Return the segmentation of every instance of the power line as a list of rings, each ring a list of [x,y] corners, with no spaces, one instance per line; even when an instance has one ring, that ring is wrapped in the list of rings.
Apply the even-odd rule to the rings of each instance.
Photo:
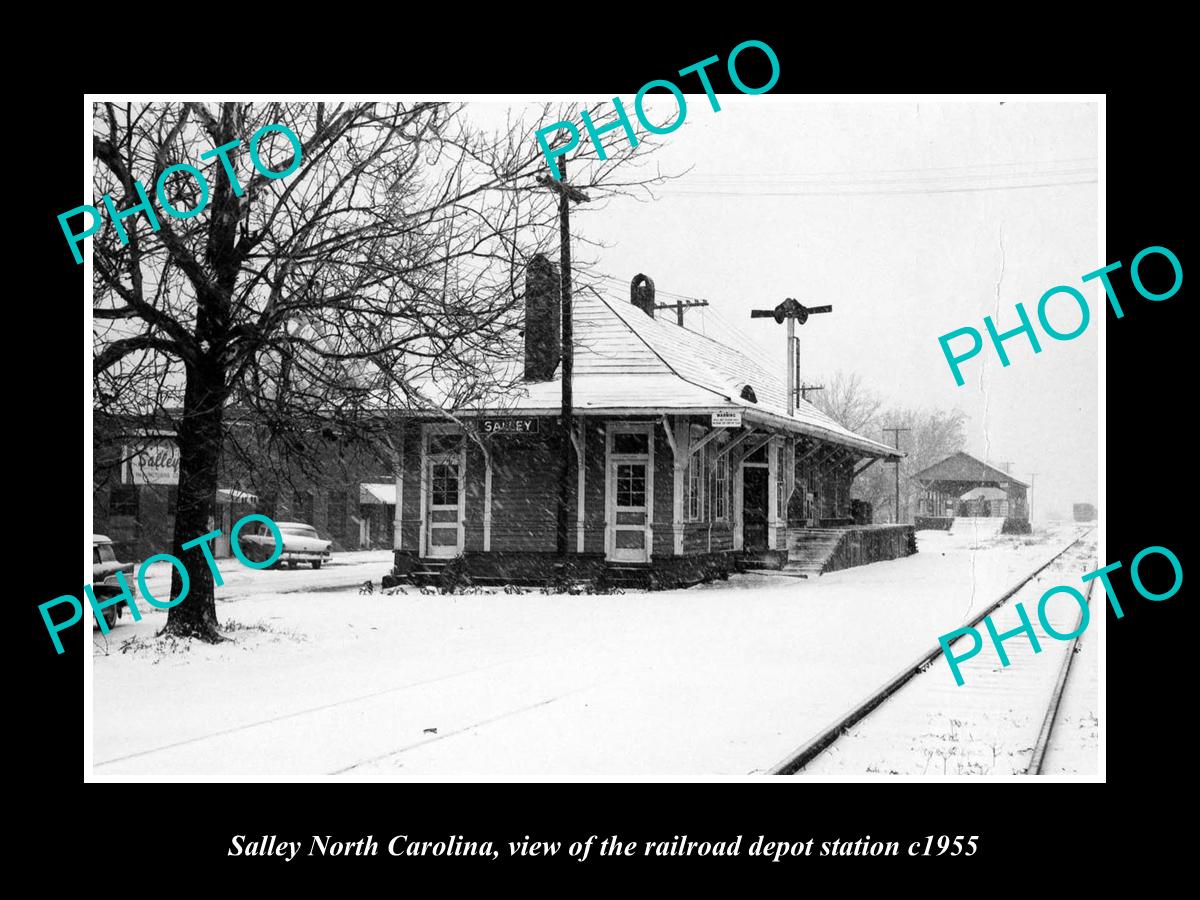
[[[919,195],[923,194],[966,193],[1008,190],[1016,190],[1091,184],[1097,184],[1097,178],[1083,180],[1048,182],[1020,185],[997,185],[987,186],[886,190],[880,189],[846,190],[767,191],[739,191],[668,189],[659,189],[662,193],[680,196],[721,196],[754,197],[824,196]]]
[[[858,170],[858,172],[833,171],[806,173],[780,173],[784,177],[794,176],[807,177],[827,175],[879,174],[888,173],[922,172],[979,168],[1026,166],[1032,167],[1073,164],[1083,162],[1098,162],[1098,157],[1090,156],[1037,161],[969,164],[907,168]],[[752,177],[755,173],[710,173],[698,177],[731,178]]]
[[[718,179],[687,177],[680,179],[676,184],[685,187],[695,184],[707,184],[715,186],[732,188],[744,185],[771,185],[794,186],[813,185],[842,186],[858,184],[877,184],[898,185],[975,180],[1004,180],[1061,177],[1093,176],[1097,173],[1095,167],[1039,170],[1007,173],[974,173],[951,175],[935,175],[927,177],[900,177],[884,178],[850,177],[839,179],[807,178],[799,176],[793,177],[773,177],[769,178],[755,177],[733,181],[722,181]]]

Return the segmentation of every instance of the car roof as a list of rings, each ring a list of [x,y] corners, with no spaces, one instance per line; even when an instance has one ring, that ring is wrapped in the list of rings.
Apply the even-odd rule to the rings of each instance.
[[[274,523],[280,527],[288,526],[309,528],[313,528],[313,526],[306,523],[300,522],[294,522],[291,521],[287,522],[280,522]]]
[[[92,538],[93,544],[100,543],[112,543],[109,537],[104,535],[98,534],[93,533]]]

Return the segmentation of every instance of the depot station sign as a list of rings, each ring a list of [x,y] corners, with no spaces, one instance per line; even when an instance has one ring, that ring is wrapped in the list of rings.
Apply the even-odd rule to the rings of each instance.
[[[505,418],[492,418],[482,419],[480,423],[481,431],[487,434],[539,434],[539,418],[523,418],[507,417]]]

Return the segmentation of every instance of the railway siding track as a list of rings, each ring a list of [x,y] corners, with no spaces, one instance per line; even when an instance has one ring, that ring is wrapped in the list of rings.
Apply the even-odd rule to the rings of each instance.
[[[770,774],[789,775],[802,771],[846,774],[855,771],[852,755],[861,773],[930,774],[1005,774],[1004,765],[1014,774],[1039,772],[1078,639],[1062,642],[1038,634],[1042,652],[1036,656],[1024,634],[1004,641],[1011,665],[1002,668],[986,635],[983,651],[963,667],[971,672],[963,688],[954,684],[938,643],[766,771]],[[1073,583],[1094,557],[1087,540],[1094,530],[1090,528],[1041,564],[965,624],[975,628],[1032,583],[1044,581],[1043,590],[1055,584]],[[1019,709],[1023,727],[1028,709],[1036,709],[1036,719],[1026,744],[1018,748],[1000,747],[1011,742],[1002,735],[1015,733],[1016,721],[1005,723],[1003,710]],[[1053,605],[1054,628],[1064,634],[1074,630],[1082,613],[1074,604]],[[941,660],[941,665],[928,676],[944,675],[944,683],[921,680],[920,697],[908,698],[915,690],[901,693],[902,689]],[[1062,657],[1052,676],[1047,675],[1047,661]],[[1014,621],[995,621],[1002,632],[1018,624]],[[941,769],[934,769],[933,755],[941,753]],[[951,756],[958,770],[950,772]]]

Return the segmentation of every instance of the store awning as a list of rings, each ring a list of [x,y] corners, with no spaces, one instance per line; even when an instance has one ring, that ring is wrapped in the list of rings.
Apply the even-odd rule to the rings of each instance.
[[[228,488],[218,488],[216,495],[217,503],[232,503],[255,504],[258,502],[258,497],[254,494],[236,489]]]
[[[360,504],[381,504],[396,505],[396,493],[395,482],[391,483],[360,483]]]

